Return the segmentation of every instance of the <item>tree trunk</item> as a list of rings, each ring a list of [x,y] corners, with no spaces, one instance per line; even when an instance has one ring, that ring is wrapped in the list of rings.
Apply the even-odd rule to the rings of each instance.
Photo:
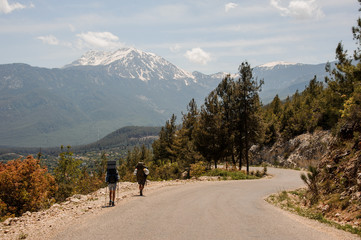
[[[245,154],[247,170],[247,175],[249,175],[249,156],[248,152],[249,150],[248,144],[249,146],[248,137],[248,129],[247,112],[247,108],[245,114],[246,115],[244,123],[245,127]]]
[[[248,103],[246,97],[246,90],[244,93],[244,115],[245,113],[244,122],[245,140],[245,155],[246,159],[247,175],[249,175],[249,166],[248,145],[249,145],[248,138],[248,112],[247,105]]]
[[[245,146],[246,144],[245,149],[246,164],[247,166],[247,175],[249,175],[249,157],[248,150],[249,152],[248,147],[248,134],[246,129],[245,140]]]
[[[243,152],[241,149],[239,152],[239,170],[243,169],[242,168],[242,158]]]
[[[234,154],[233,147],[232,148],[232,155],[231,153],[232,157],[232,163],[233,167],[236,167],[236,162]]]

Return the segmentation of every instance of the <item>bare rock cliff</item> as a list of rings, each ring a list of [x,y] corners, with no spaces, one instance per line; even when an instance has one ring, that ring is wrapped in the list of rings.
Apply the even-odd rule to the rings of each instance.
[[[317,131],[313,133],[308,133],[300,135],[288,141],[284,142],[280,141],[276,142],[273,146],[269,147],[262,147],[254,146],[250,149],[253,156],[254,162],[255,164],[265,162],[286,167],[307,167],[310,165],[316,166],[320,161],[325,154],[330,150],[330,144],[336,140],[329,131]]]

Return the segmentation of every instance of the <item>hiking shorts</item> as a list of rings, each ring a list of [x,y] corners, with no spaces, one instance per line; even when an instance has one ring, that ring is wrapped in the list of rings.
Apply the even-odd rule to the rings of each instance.
[[[146,179],[145,178],[143,179],[138,179],[137,181],[139,185],[145,185]]]
[[[110,183],[109,182],[108,187],[110,191],[115,191],[116,189],[116,183]]]

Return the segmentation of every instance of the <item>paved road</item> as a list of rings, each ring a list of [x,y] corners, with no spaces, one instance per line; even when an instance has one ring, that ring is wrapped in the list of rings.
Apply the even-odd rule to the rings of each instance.
[[[270,168],[269,172],[275,176],[269,179],[238,181],[204,182],[165,188],[142,197],[134,196],[132,200],[117,206],[95,218],[88,219],[87,221],[72,227],[59,234],[55,239],[82,239],[86,240],[95,239],[129,239],[133,240],[160,239],[170,240],[201,239],[212,240],[227,239],[232,240],[265,239],[269,240],[290,239],[294,240],[301,239],[315,239],[320,240],[345,239],[344,234],[311,220],[306,220],[278,209],[265,202],[263,198],[272,193],[304,186],[299,176],[301,172],[290,170],[274,169]],[[346,235],[352,239],[356,236]]]

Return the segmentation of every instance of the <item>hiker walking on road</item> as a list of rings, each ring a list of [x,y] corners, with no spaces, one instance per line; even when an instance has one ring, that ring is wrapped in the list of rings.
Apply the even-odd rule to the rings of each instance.
[[[145,167],[143,162],[139,162],[136,167],[134,171],[134,175],[136,175],[138,184],[139,184],[140,196],[143,196],[143,192],[144,186],[146,182],[146,179],[149,173],[149,171],[147,167],[146,166]]]
[[[115,193],[117,185],[117,181],[118,182],[120,178],[118,172],[116,168],[116,161],[108,161],[107,172],[106,176],[106,180],[104,180],[108,183],[109,193],[109,206],[114,206],[115,204]]]

